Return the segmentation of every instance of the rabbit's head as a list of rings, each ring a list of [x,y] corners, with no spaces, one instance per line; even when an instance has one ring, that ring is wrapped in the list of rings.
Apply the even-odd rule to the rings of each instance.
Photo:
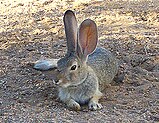
[[[60,86],[65,87],[72,85],[76,86],[77,85],[83,82],[88,77],[89,71],[87,64],[86,65],[88,55],[92,53],[95,49],[97,44],[97,28],[95,22],[89,19],[84,20],[81,24],[78,31],[77,23],[75,15],[71,10],[67,10],[64,15],[63,21],[64,20],[65,31],[67,42],[67,52],[65,56],[58,61],[57,66],[58,73],[57,78],[58,81],[56,81]]]

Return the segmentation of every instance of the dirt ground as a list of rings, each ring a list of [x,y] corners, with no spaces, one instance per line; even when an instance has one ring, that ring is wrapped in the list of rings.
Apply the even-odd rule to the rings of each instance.
[[[155,123],[159,122],[159,0],[110,0],[85,0],[25,0],[21,1],[17,0],[2,0],[0,3],[0,123],[54,123],[58,122],[75,123],[114,123]],[[57,90],[50,76],[49,77],[43,72],[33,69],[33,63],[39,59],[54,58],[59,58],[63,56],[66,51],[66,41],[64,31],[63,19],[63,14],[68,8],[75,11],[79,23],[88,18],[92,19],[98,24],[99,41],[98,45],[107,48],[115,54],[119,60],[120,66],[118,78],[107,87],[104,92],[104,96],[100,101],[103,106],[103,109],[98,111],[89,111],[87,106],[83,106],[82,111],[72,111],[67,109],[65,105],[58,100],[57,96]]]

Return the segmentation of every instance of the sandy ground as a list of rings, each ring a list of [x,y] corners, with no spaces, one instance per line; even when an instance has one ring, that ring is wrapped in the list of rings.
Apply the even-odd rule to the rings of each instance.
[[[74,0],[22,0],[2,0],[0,3],[0,122],[5,123],[61,123],[65,122],[86,123],[88,122],[93,123],[155,123],[159,122],[159,0],[126,0],[108,0],[97,0],[99,1],[91,0]],[[104,96],[100,101],[103,106],[103,109],[98,111],[89,111],[85,105],[80,112],[72,111],[67,109],[65,105],[58,100],[57,96],[57,90],[51,79],[51,76],[47,76],[44,72],[38,71],[32,68],[33,63],[39,59],[52,58],[59,58],[63,56],[66,51],[66,42],[62,17],[63,19],[63,13],[68,9],[74,10],[77,16],[79,23],[88,18],[92,19],[98,24],[99,40],[99,46],[102,46],[110,50],[116,55],[119,60],[120,64],[118,79],[106,88],[104,92]]]

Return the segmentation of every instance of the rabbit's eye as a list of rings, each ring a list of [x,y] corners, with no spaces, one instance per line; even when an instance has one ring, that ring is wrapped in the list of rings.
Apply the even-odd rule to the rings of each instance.
[[[78,66],[74,65],[71,67],[71,70],[76,70],[76,67]]]

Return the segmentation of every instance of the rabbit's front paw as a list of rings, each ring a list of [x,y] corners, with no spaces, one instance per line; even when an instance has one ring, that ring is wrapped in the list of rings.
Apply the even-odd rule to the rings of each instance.
[[[94,110],[92,111],[98,110],[103,108],[101,104],[96,102],[91,101],[90,103],[89,101],[89,105],[88,105],[90,110]]]
[[[74,110],[80,110],[81,108],[79,104],[75,101],[72,99],[67,102],[67,107],[68,107]]]

